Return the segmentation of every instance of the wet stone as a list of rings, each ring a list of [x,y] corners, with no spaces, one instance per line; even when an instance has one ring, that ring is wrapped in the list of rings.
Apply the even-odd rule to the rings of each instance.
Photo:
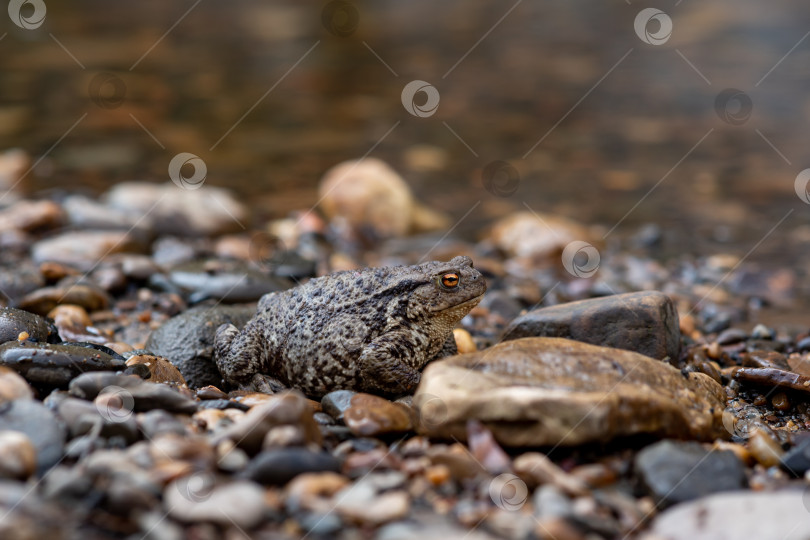
[[[0,431],[0,465],[0,477],[16,479],[25,479],[32,475],[35,471],[37,458],[36,453],[36,449],[31,441],[26,434],[18,431]]]
[[[783,455],[781,461],[783,468],[787,471],[798,477],[803,476],[810,468],[810,434],[805,433],[798,437],[795,446]]]
[[[162,409],[173,412],[190,414],[197,410],[197,402],[191,398],[179,392],[164,384],[147,382],[137,376],[98,372],[81,374],[69,383],[69,394],[83,399],[94,400],[103,392],[118,394],[126,402],[130,400],[134,411],[140,412],[155,409]]]
[[[50,322],[43,317],[20,309],[12,308],[0,308],[0,343],[4,343],[10,341],[16,341],[21,333],[25,332],[28,336],[28,340],[45,343],[45,342],[54,343],[60,341],[56,327]]]
[[[185,381],[179,370],[167,359],[161,356],[154,355],[141,351],[136,351],[138,354],[127,353],[126,366],[131,367],[137,365],[145,365],[148,369],[149,375],[147,378],[150,382],[161,383],[166,383],[178,386],[185,386]]]
[[[111,298],[104,290],[92,285],[82,284],[69,285],[41,288],[25,296],[19,303],[19,308],[41,315],[45,315],[53,310],[58,304],[74,304],[82,307],[89,312],[105,309],[111,304]]]
[[[95,403],[69,396],[63,392],[54,392],[49,397],[46,402],[67,425],[72,439],[91,433],[104,438],[119,437],[128,443],[136,442],[140,437],[139,431],[131,410],[125,408],[106,408]]]
[[[0,365],[10,368],[16,371],[35,387],[50,388],[66,388],[73,378],[90,371],[113,371],[122,369],[126,366],[123,361],[103,352],[75,345],[22,342],[8,342],[0,346]]]
[[[32,248],[32,257],[35,263],[57,262],[80,270],[84,272],[92,270],[102,258],[111,254],[142,249],[143,243],[138,241],[133,233],[126,231],[72,231],[38,241]]]
[[[19,400],[11,402],[0,404],[0,431],[18,431],[26,434],[36,450],[37,456],[37,473],[41,474],[49,469],[61,459],[66,437],[66,431],[52,411],[37,401]]]
[[[634,351],[656,359],[677,359],[680,345],[680,334],[678,316],[673,303],[667,295],[654,291],[645,291],[585,300],[532,310],[512,321],[504,332],[503,341],[525,337],[560,337],[597,345]]]
[[[352,397],[357,393],[350,390],[337,390],[327,394],[322,398],[321,403],[324,412],[332,416],[335,420],[342,421],[344,413],[351,405]]]
[[[351,406],[344,413],[344,421],[354,434],[360,436],[375,436],[390,433],[402,433],[412,429],[412,424],[409,407],[398,403],[393,403],[381,397],[363,393],[359,393],[351,397]]]
[[[681,442],[665,440],[646,447],[636,456],[635,467],[647,489],[659,504],[667,506],[692,500],[717,492],[744,489],[747,483],[744,465],[734,453],[729,451],[712,451],[695,442]]]
[[[222,379],[213,360],[213,347],[216,330],[222,324],[233,324],[240,328],[255,315],[255,307],[227,306],[220,306],[212,308],[194,308],[170,319],[150,334],[145,346],[147,350],[169,359],[180,371],[190,388],[198,388],[210,385],[219,385]]]
[[[477,419],[489,428],[499,443],[507,446],[544,445],[575,445],[642,433],[708,440],[729,435],[721,423],[726,396],[721,386],[703,373],[682,373],[668,364],[630,351],[601,347],[559,338],[524,338],[501,343],[487,350],[435,361],[427,366],[414,398],[414,404],[420,420],[417,432],[428,436],[467,439],[467,420]]]
[[[232,303],[257,301],[266,293],[288,289],[292,284],[285,280],[273,277],[257,270],[247,262],[239,261],[221,261],[212,260],[186,263],[171,270],[167,275],[171,284],[189,295],[189,301],[197,302],[207,299],[213,299]]]
[[[168,485],[164,491],[164,503],[169,515],[178,520],[191,523],[204,522],[214,523],[227,527],[235,525],[241,529],[251,529],[264,520],[264,490],[252,482],[237,481],[222,485],[213,486],[213,477],[208,477],[202,473],[180,479]]]
[[[340,464],[337,459],[327,452],[315,452],[302,448],[281,448],[261,452],[251,461],[243,473],[245,477],[265,485],[283,485],[300,474],[315,472],[340,472]]]
[[[0,366],[0,403],[18,400],[33,399],[33,391],[24,378],[20,376],[17,372],[9,368]]]
[[[770,387],[777,387],[788,388],[802,392],[810,392],[810,377],[791,372],[773,368],[748,368],[744,367],[737,370],[734,375],[734,379],[740,382],[756,385]]]

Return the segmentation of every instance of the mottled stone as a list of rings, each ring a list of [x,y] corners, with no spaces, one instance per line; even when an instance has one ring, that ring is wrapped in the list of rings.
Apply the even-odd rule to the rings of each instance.
[[[426,369],[414,400],[420,421],[418,431],[429,436],[466,438],[466,421],[476,418],[489,428],[501,444],[513,446],[532,445],[576,445],[643,433],[655,435],[708,440],[728,436],[721,423],[725,397],[723,388],[706,375],[699,373],[684,374],[667,364],[633,352],[597,346],[559,338],[526,338],[505,342],[478,353],[457,356],[431,363]]]
[[[0,365],[10,368],[16,371],[34,386],[46,388],[66,388],[73,378],[90,371],[112,371],[125,369],[124,361],[98,350],[75,345],[26,342],[11,342],[0,345]]]
[[[634,351],[656,359],[677,359],[680,345],[680,335],[678,314],[668,295],[654,291],[645,291],[585,300],[532,310],[512,321],[503,334],[503,341],[526,337],[560,337],[597,345]]]

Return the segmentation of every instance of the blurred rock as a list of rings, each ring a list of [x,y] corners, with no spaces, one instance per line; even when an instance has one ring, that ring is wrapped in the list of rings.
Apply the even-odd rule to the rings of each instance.
[[[169,281],[181,290],[190,294],[189,299],[194,302],[209,299],[213,299],[231,303],[240,302],[253,302],[258,300],[266,293],[288,289],[292,284],[284,279],[268,275],[246,262],[242,261],[210,260],[206,261],[197,261],[181,264],[168,272]]]
[[[522,211],[502,219],[493,225],[490,238],[495,245],[509,256],[537,259],[558,256],[570,242],[577,240],[594,243],[595,241],[591,232],[581,224],[560,216]]]
[[[0,343],[18,340],[21,334],[28,334],[25,339],[42,343],[49,342],[58,342],[59,338],[57,330],[52,323],[40,316],[21,309],[11,308],[0,308]]]
[[[616,437],[643,433],[708,440],[728,435],[721,425],[725,394],[721,386],[702,373],[690,373],[685,376],[669,365],[630,351],[601,347],[558,338],[525,338],[502,343],[484,351],[436,361],[426,367],[413,401],[420,418],[419,432],[428,436],[466,438],[466,421],[476,419],[488,426],[501,444],[512,446],[571,445],[610,440]]]
[[[152,220],[151,216],[135,209],[114,208],[84,196],[80,195],[70,195],[64,200],[63,205],[69,223],[75,227],[83,229],[94,229],[137,230],[144,233],[152,228]]]
[[[744,489],[747,485],[745,467],[733,452],[708,450],[698,443],[665,440],[644,448],[635,458],[635,468],[644,484],[659,505],[665,507],[699,498],[717,492]]]
[[[36,449],[26,434],[18,431],[0,431],[0,466],[0,477],[16,479],[25,479],[32,475],[36,468]]]
[[[145,246],[128,231],[72,231],[38,241],[32,248],[32,257],[35,263],[54,262],[64,264],[83,271],[89,271],[99,264],[104,257],[110,254],[137,251]]]
[[[186,386],[185,380],[179,370],[167,359],[161,356],[145,353],[128,356],[126,363],[127,366],[132,366],[140,364],[144,365],[149,369],[150,377],[148,378],[149,382],[160,383],[166,383],[178,386]]]
[[[25,296],[19,303],[19,307],[27,311],[41,315],[45,315],[53,310],[57,305],[66,304],[72,304],[80,306],[89,312],[105,309],[111,304],[111,298],[105,291],[94,285],[82,284],[67,285],[41,288]]]
[[[173,412],[191,414],[197,410],[197,402],[191,398],[173,389],[169,385],[147,382],[137,376],[96,371],[82,374],[70,381],[69,388],[70,394],[83,399],[94,400],[102,393],[111,393],[117,395],[134,411],[148,411],[154,409],[162,409]]]
[[[584,300],[533,310],[512,321],[503,334],[504,341],[525,337],[560,337],[602,346],[634,351],[652,358],[677,360],[680,347],[680,336],[678,315],[673,303],[667,295],[654,291],[644,291]]]
[[[806,490],[795,489],[772,492],[745,492],[716,494],[676,506],[662,513],[654,519],[649,533],[641,536],[643,540],[709,540],[747,538],[761,540],[802,540],[810,537],[810,522],[807,518]]]
[[[249,464],[243,473],[245,477],[262,484],[269,485],[283,485],[302,473],[320,472],[339,472],[340,465],[337,459],[327,452],[315,452],[299,447],[291,447],[262,451]]]
[[[450,224],[447,218],[423,206],[415,200],[408,185],[399,174],[382,161],[374,158],[365,158],[360,160],[340,163],[326,172],[320,182],[319,191],[320,206],[327,218],[334,224],[344,224],[358,236],[376,240],[402,236],[410,233],[444,229]]]
[[[226,190],[221,188],[206,186],[191,190],[184,190],[171,183],[157,184],[134,182],[116,184],[106,195],[107,204],[123,211],[136,211],[150,216],[156,231],[162,234],[177,234],[191,236],[211,236],[241,230],[249,217],[247,207],[239,202]]]
[[[410,412],[407,406],[397,403],[393,403],[381,397],[363,393],[358,393],[351,397],[351,405],[344,413],[344,422],[357,436],[376,436],[388,433],[399,433],[409,431],[412,427]]]
[[[44,406],[39,401],[23,400],[18,400],[11,402],[0,404],[0,431],[12,431],[24,433],[36,449],[36,462],[37,472],[41,474],[51,468],[61,459],[67,432],[64,427],[51,410]]]
[[[21,201],[9,207],[0,210],[0,232],[9,230],[40,231],[56,228],[64,222],[65,214],[62,209],[57,203],[50,201]]]
[[[211,522],[226,527],[235,526],[241,529],[251,529],[264,520],[264,490],[252,482],[236,481],[228,484],[209,487],[198,477],[182,478],[168,485],[164,491],[165,506],[170,516],[184,522]]]
[[[7,367],[0,366],[0,404],[7,402],[18,400],[33,399],[33,391],[24,378],[20,376],[17,372]]]

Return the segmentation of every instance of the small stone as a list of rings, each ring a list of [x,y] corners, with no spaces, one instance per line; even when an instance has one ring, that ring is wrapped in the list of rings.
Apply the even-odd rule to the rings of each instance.
[[[17,372],[7,367],[0,366],[0,404],[7,402],[18,400],[28,400],[33,398],[33,391],[24,378],[20,376]]]
[[[780,464],[784,451],[774,438],[769,435],[763,428],[755,428],[748,442],[748,449],[756,460],[765,467],[772,467]]]
[[[33,444],[26,434],[18,431],[0,431],[0,477],[24,480],[33,474],[36,468],[36,450]]]
[[[335,494],[348,485],[350,481],[345,476],[332,472],[320,472],[316,473],[302,473],[289,482],[285,488],[286,496],[286,502],[288,509],[295,512],[301,509],[321,513],[326,513],[334,509],[332,498]]]
[[[418,427],[418,433],[429,436],[461,439],[466,438],[466,422],[475,418],[487,426],[500,444],[508,446],[576,445],[588,442],[605,441],[621,436],[643,433],[710,440],[729,436],[721,422],[726,397],[722,387],[703,373],[683,373],[668,364],[630,351],[601,347],[559,338],[524,338],[501,343],[484,351],[442,359],[429,364],[424,371],[413,402],[421,420]]]
[[[321,444],[321,432],[313,417],[313,410],[308,401],[300,392],[293,390],[274,395],[266,402],[250,409],[239,421],[217,433],[213,439],[215,445],[226,439],[233,441],[241,448],[251,454],[257,453],[260,449],[268,432],[276,426],[291,425],[302,429],[306,443]]]
[[[0,346],[0,365],[13,369],[21,375],[30,383],[36,387],[49,388],[66,388],[72,379],[87,371],[119,370],[125,367],[124,361],[98,350],[75,345],[26,342],[8,342]]]
[[[70,397],[62,392],[53,392],[45,402],[51,409],[56,411],[59,417],[67,426],[72,439],[90,434],[94,437],[119,438],[129,444],[134,442],[141,438],[136,420],[132,416],[132,411],[121,402],[104,404],[97,402],[92,403],[85,400]]]
[[[0,343],[17,340],[22,332],[28,334],[27,339],[39,342],[59,342],[58,332],[54,325],[42,317],[38,315],[19,309],[5,307],[7,308],[0,308]]]
[[[762,324],[757,324],[753,329],[751,333],[751,337],[755,339],[759,339],[770,340],[774,339],[775,333],[773,330]]]
[[[213,480],[201,475],[193,475],[173,482],[164,489],[164,504],[169,515],[178,520],[191,523],[210,522],[226,527],[234,526],[248,530],[260,524],[264,519],[264,490],[252,482],[238,481],[223,485],[211,486]]]
[[[244,470],[250,459],[244,451],[236,447],[234,443],[229,440],[224,440],[217,446],[216,451],[217,456],[216,458],[218,469],[228,472],[235,473]]]
[[[176,266],[167,274],[171,284],[188,294],[190,300],[194,302],[210,298],[232,303],[239,302],[253,302],[258,300],[265,294],[286,289],[291,286],[291,282],[260,271],[249,263],[241,261],[215,260],[195,261]]]
[[[182,435],[186,434],[186,428],[184,423],[176,416],[164,410],[159,409],[155,409],[144,413],[140,413],[136,415],[137,425],[147,438],[154,439],[162,435],[169,433],[177,435]]]
[[[791,408],[791,404],[786,393],[784,392],[777,392],[772,396],[771,401],[774,408],[780,411],[786,411]]]
[[[105,196],[108,206],[125,211],[134,211],[142,215],[148,214],[156,231],[160,233],[188,236],[213,236],[242,229],[249,216],[247,207],[235,199],[228,190],[216,187],[206,186],[191,190],[180,189],[172,183],[155,184],[140,182],[127,182],[116,184]]]
[[[95,400],[98,395],[104,393],[113,393],[119,396],[133,410],[138,412],[156,409],[162,409],[173,412],[191,414],[197,410],[197,402],[167,385],[148,382],[137,376],[102,372],[91,372],[82,374],[70,381],[69,390],[71,395],[84,399]]]
[[[433,465],[439,465],[447,467],[452,477],[457,480],[469,479],[487,473],[465,447],[458,443],[449,446],[443,445],[437,445],[431,446],[428,450],[427,455]]]
[[[375,436],[390,433],[402,433],[412,429],[412,423],[408,408],[401,404],[391,402],[381,397],[363,393],[357,393],[351,399],[351,405],[344,413],[344,420],[347,426],[358,436]]]
[[[660,514],[652,521],[649,538],[668,540],[706,540],[723,539],[796,540],[810,538],[810,522],[807,518],[806,493],[798,488],[778,491],[760,492],[747,491],[720,493],[675,506]]]
[[[509,457],[494,439],[492,432],[479,422],[475,420],[469,420],[467,424],[467,430],[468,434],[467,438],[470,451],[475,458],[480,462],[489,473],[496,475],[507,471],[511,469],[511,461]]]
[[[434,486],[438,486],[450,480],[451,476],[450,469],[445,465],[432,465],[425,470],[424,473],[425,478]]]
[[[795,446],[782,456],[781,461],[783,468],[797,477],[802,477],[810,468],[810,435],[805,434],[797,440]]]
[[[65,214],[62,209],[57,203],[50,201],[21,201],[0,210],[0,232],[16,229],[26,231],[42,231],[55,228],[61,225],[65,219]]]
[[[770,387],[777,387],[788,388],[806,393],[810,391],[810,377],[791,372],[773,368],[744,368],[737,369],[734,375],[734,380],[745,383]]]
[[[41,240],[34,244],[30,253],[35,263],[55,262],[70,266],[84,272],[92,270],[105,257],[111,254],[137,250],[143,247],[141,243],[136,240],[132,234],[126,231],[73,231]]]
[[[91,326],[92,322],[86,310],[81,306],[66,304],[60,304],[50,311],[47,316],[52,319],[57,326]]]
[[[335,508],[341,515],[350,520],[377,525],[404,518],[410,510],[410,497],[403,491],[390,491],[380,494],[371,483],[364,479],[346,487],[335,495]]]
[[[194,308],[172,318],[150,334],[145,345],[146,349],[160,356],[167,358],[177,367],[190,388],[198,388],[210,385],[218,386],[222,380],[213,360],[213,347],[215,334],[218,327],[226,323],[241,327],[255,314],[255,307],[225,306],[220,305],[212,308]]]
[[[457,328],[453,330],[453,334],[458,352],[458,354],[464,354],[478,351],[470,333],[466,330]]]
[[[156,383],[166,383],[178,386],[186,386],[185,380],[179,370],[167,359],[161,356],[149,354],[138,354],[129,357],[126,362],[126,366],[145,365],[149,370],[149,374],[148,381]]]
[[[259,453],[248,465],[243,473],[245,477],[262,484],[269,485],[283,485],[302,473],[331,471],[336,473],[340,471],[340,465],[337,459],[327,452],[314,452],[303,448],[293,447],[269,450]]]
[[[590,492],[587,485],[579,479],[565,472],[545,455],[537,452],[530,452],[521,455],[514,460],[513,466],[516,474],[530,486],[544,485],[549,484],[555,486],[565,493],[571,496],[582,496]]]
[[[740,353],[741,362],[744,367],[766,368],[771,368],[780,369],[786,371],[790,371],[790,367],[784,354],[774,351],[758,351],[744,352]]]
[[[560,337],[597,345],[634,351],[656,359],[677,359],[680,345],[678,314],[668,295],[654,291],[645,291],[585,300],[533,310],[511,322],[503,334],[503,341],[526,337]]]
[[[490,236],[493,243],[499,248],[510,256],[534,259],[541,259],[559,255],[570,242],[577,241],[593,241],[593,236],[587,228],[578,223],[558,215],[542,214],[537,214],[533,212],[521,211],[502,219],[493,225]]]
[[[705,450],[699,443],[665,440],[646,447],[636,456],[635,467],[650,493],[660,505],[668,506],[699,498],[715,492],[743,489],[747,484],[744,466],[734,453],[730,452]]]
[[[37,401],[31,400],[17,400],[0,405],[0,431],[15,431],[24,433],[36,449],[38,475],[42,474],[56,464],[62,457],[66,436],[66,429],[51,410]]]
[[[342,422],[345,411],[351,406],[352,399],[356,392],[349,390],[337,390],[327,394],[322,398],[321,403],[324,412],[325,412],[337,420]]]
[[[741,329],[737,328],[729,328],[729,329],[722,331],[718,336],[716,340],[718,344],[723,346],[737,343],[744,341],[748,338],[748,334]]]
[[[45,315],[53,310],[58,304],[74,304],[82,307],[89,312],[106,309],[111,304],[111,298],[105,291],[95,286],[83,284],[76,284],[62,286],[41,288],[25,296],[19,303],[19,307],[27,311],[41,315]]]

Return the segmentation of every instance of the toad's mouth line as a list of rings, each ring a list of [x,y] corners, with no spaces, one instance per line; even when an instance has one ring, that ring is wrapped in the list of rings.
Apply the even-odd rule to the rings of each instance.
[[[451,310],[462,309],[468,306],[474,307],[476,305],[480,302],[485,293],[483,293],[471,299],[456,305],[446,307],[442,309],[432,310],[435,313],[439,313],[445,311]]]

